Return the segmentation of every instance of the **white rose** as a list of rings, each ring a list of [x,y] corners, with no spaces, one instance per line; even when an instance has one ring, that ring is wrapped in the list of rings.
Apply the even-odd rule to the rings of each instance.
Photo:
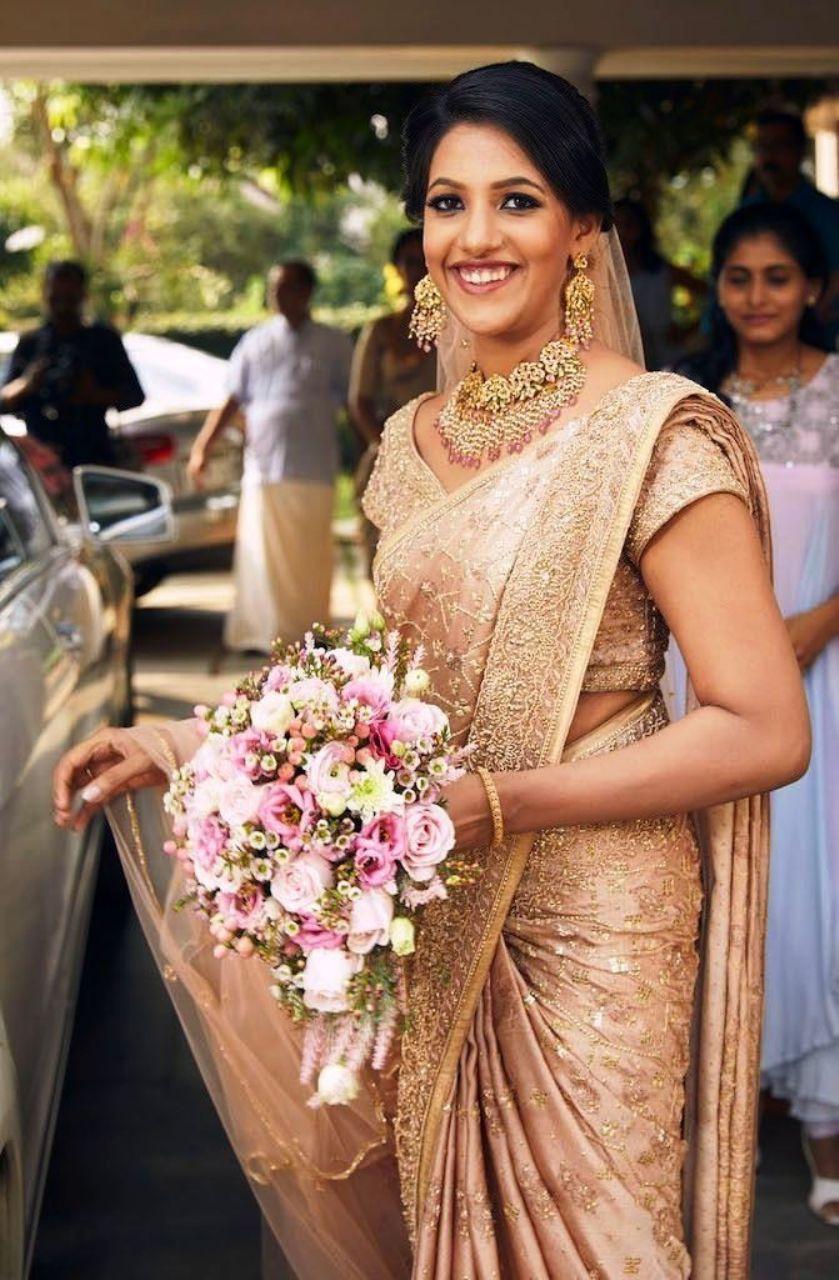
[[[370,668],[369,659],[365,656],[356,654],[349,649],[341,648],[335,648],[331,655],[343,672],[351,678],[369,673]]]
[[[319,1074],[317,1089],[317,1098],[326,1105],[342,1105],[347,1104],[355,1099],[359,1091],[359,1081],[357,1075],[345,1066],[337,1063],[332,1063],[323,1068]]]
[[[258,730],[269,732],[277,736],[283,736],[286,732],[295,715],[294,709],[290,700],[286,695],[276,691],[269,691],[257,702],[252,705],[250,710],[251,724]]]
[[[389,939],[389,930],[394,911],[393,897],[382,889],[367,889],[353,903],[350,917],[347,944],[348,949],[357,954],[367,954],[376,946],[385,946]]]
[[[221,786],[218,809],[223,820],[231,827],[239,827],[256,817],[262,793],[262,789],[254,785],[244,775],[238,775]]]
[[[348,1008],[347,988],[350,980],[364,965],[363,957],[351,954],[342,948],[317,948],[309,952],[302,976],[303,999],[306,1006],[319,1012],[334,1013],[345,1012]]]
[[[189,803],[189,809],[190,817],[206,818],[219,811],[222,800],[224,784],[214,777],[208,777],[196,785],[195,789]]]
[[[288,912],[297,913],[309,910],[317,901],[325,889],[332,887],[334,880],[333,867],[326,859],[314,853],[304,853],[282,866],[273,877],[271,884],[271,894]]]

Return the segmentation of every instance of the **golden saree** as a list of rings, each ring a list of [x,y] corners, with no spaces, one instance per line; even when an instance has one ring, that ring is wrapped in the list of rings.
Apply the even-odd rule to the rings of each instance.
[[[409,1017],[401,1044],[397,1100],[370,1089],[354,1107],[305,1112],[305,1091],[296,1083],[298,1039],[268,1007],[267,976],[256,962],[218,964],[197,922],[171,914],[177,883],[159,906],[148,880],[142,847],[160,843],[150,826],[113,815],[135,901],[223,1120],[270,1223],[300,1280],[612,1280],[624,1275],[734,1280],[747,1276],[760,1016],[767,824],[763,800],[751,799],[706,814],[549,831],[511,839],[499,849],[478,852],[483,872],[475,884],[426,909],[409,978]],[[674,374],[640,375],[605,397],[594,414],[565,424],[446,495],[413,443],[413,405],[392,418],[364,505],[383,533],[374,576],[386,619],[423,643],[436,694],[480,762],[495,770],[524,769],[617,749],[666,725],[654,662],[633,663],[620,637],[640,620],[651,651],[665,643],[666,631],[632,561],[656,526],[702,493],[727,489],[747,498],[763,538],[768,537],[763,494],[751,447],[725,406]],[[566,750],[566,739],[581,688],[608,687],[610,652],[624,688],[642,691],[628,710]],[[649,479],[683,449],[679,479],[662,486]],[[695,470],[708,470],[697,489],[684,443],[702,441]],[[395,1115],[398,1177],[384,1115]],[[169,737],[181,759],[190,751],[186,732]],[[400,1185],[412,1254],[398,1218]]]
[[[688,1275],[689,1263],[678,1215],[683,1150],[680,1135],[694,981],[700,858],[688,819],[666,821],[518,836],[499,851],[481,853],[483,873],[475,885],[425,913],[410,983],[410,1019],[402,1045],[397,1133],[403,1200],[417,1251],[415,1275],[429,1277]],[[559,760],[659,432],[683,420],[719,448],[767,537],[762,489],[750,446],[726,408],[674,375],[641,375],[607,396],[596,412],[553,433],[526,454],[484,472],[446,496],[413,449],[409,408],[396,419],[366,506],[374,519],[406,501],[414,508],[385,528],[376,568],[377,593],[386,617],[422,637],[436,690],[485,765],[498,770],[534,768]],[[688,1118],[692,1146],[687,1190],[688,1238],[694,1278],[744,1276],[747,1270],[766,868],[765,806],[756,798],[707,814],[703,982],[693,1049],[698,1085]],[[536,971],[550,969],[552,954],[558,1008],[541,1008]],[[634,731],[653,732],[665,722],[658,705],[641,714]],[[589,891],[592,871],[614,882],[605,904]],[[539,1157],[530,1144],[539,1128],[556,1139]],[[542,1067],[549,1052],[553,1070],[509,1069],[509,1057]],[[591,750],[616,748],[607,728]],[[505,1050],[496,1040],[513,1025],[517,1031]],[[627,1055],[648,1070],[626,1072]],[[659,948],[667,963],[649,960]]]

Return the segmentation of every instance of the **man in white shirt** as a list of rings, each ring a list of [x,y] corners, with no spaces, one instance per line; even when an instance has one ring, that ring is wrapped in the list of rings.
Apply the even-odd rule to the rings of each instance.
[[[269,296],[277,315],[245,334],[231,355],[228,398],[210,414],[193,445],[188,472],[198,483],[212,444],[241,409],[245,420],[244,472],[234,557],[235,603],[225,625],[225,644],[229,649],[268,651],[272,640],[297,641],[314,621],[328,622],[333,557],[331,531],[334,483],[338,465],[336,414],[346,401],[353,346],[348,336],[311,320],[310,305],[316,282],[314,271],[307,262],[289,261],[273,268],[268,279]]]

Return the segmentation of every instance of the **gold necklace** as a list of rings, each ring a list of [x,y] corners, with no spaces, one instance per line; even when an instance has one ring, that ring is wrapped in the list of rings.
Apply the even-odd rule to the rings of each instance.
[[[547,343],[535,361],[521,362],[507,376],[496,374],[486,377],[475,364],[458,384],[437,418],[435,426],[451,463],[477,469],[483,460],[497,461],[503,453],[519,453],[538,434],[544,434],[561,409],[575,402],[585,382],[586,369],[578,353],[578,345],[561,338]]]

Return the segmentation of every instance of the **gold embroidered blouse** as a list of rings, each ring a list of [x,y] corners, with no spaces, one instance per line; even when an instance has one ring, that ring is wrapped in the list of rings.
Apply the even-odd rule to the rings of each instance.
[[[651,539],[674,515],[698,499],[714,492],[729,492],[746,501],[745,491],[721,449],[701,430],[683,421],[676,425],[665,424],[656,444],[606,605],[583,684],[583,691],[653,690],[661,679],[669,636],[667,626],[643,582],[639,567],[642,554]],[[386,424],[379,460],[363,500],[364,512],[385,538],[407,520],[446,497],[446,492],[417,450],[413,434],[413,423],[418,401],[413,401],[394,414]],[[553,432],[520,456],[497,465],[499,476],[508,466],[537,457],[549,460]],[[561,433],[584,426],[584,420],[563,425]]]

